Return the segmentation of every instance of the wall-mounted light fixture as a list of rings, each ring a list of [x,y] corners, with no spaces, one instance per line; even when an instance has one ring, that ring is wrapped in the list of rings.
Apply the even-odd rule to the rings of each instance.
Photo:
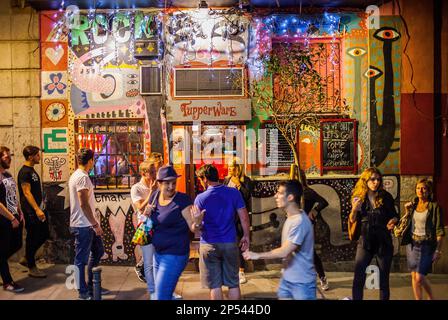
[[[208,7],[208,5],[206,1],[204,0],[200,0],[198,4],[198,8],[201,9],[207,9]]]

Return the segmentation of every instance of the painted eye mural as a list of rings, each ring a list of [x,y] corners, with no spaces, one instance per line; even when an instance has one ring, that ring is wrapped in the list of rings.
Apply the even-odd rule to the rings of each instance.
[[[401,36],[399,32],[396,30],[390,27],[384,27],[379,29],[374,33],[374,37],[379,40],[384,41],[394,41],[398,40]]]
[[[46,110],[46,116],[49,121],[56,122],[60,120],[65,116],[66,112],[65,107],[62,103],[56,102],[49,105]]]
[[[348,54],[353,57],[359,57],[365,55],[367,51],[361,48],[355,47],[356,48],[352,48],[347,51]]]
[[[376,68],[377,67],[370,66],[368,70],[366,71],[364,75],[368,78],[375,78],[375,79],[380,77],[383,73],[380,69]]]

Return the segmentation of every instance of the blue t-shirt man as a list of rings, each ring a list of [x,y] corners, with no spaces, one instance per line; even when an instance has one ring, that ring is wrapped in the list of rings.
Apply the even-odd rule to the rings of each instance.
[[[209,186],[206,191],[198,195],[195,200],[194,204],[202,210],[206,210],[204,215],[202,231],[200,242],[204,244],[217,243],[236,243],[236,234],[235,221],[238,209],[245,208],[245,204],[240,192],[237,189],[228,187],[223,185],[217,185],[215,186]]]

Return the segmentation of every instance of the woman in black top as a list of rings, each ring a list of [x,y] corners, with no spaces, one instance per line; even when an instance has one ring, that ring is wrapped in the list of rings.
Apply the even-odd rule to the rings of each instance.
[[[361,233],[359,238],[355,260],[355,271],[352,290],[353,300],[363,300],[363,290],[366,278],[366,270],[375,254],[378,258],[378,265],[380,272],[380,300],[389,300],[390,296],[389,281],[389,276],[393,253],[393,247],[391,231],[399,219],[392,195],[383,189],[381,172],[375,168],[368,168],[362,173],[360,178],[356,184],[352,196],[352,208],[349,218],[351,223],[357,222],[361,228]]]
[[[307,181],[306,176],[303,170],[300,170],[301,177],[302,183],[304,190],[303,194],[304,200],[304,210],[308,215],[314,226],[316,222],[317,217],[323,209],[328,206],[328,202],[315,191],[309,187]],[[322,262],[315,249],[314,250],[314,260],[315,268],[320,280],[321,289],[325,291],[329,289],[329,284],[326,277]]]

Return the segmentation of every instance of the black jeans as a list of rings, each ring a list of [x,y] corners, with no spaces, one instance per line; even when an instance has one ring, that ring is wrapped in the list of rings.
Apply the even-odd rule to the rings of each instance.
[[[8,259],[22,247],[22,235],[23,223],[20,223],[19,228],[12,228],[11,222],[3,216],[0,216],[0,272],[2,280],[4,285],[11,283],[13,281],[10,272],[8,263]]]
[[[363,292],[366,279],[366,268],[370,265],[371,261],[375,254],[375,252],[370,252],[364,249],[361,241],[359,240],[355,260],[355,268],[353,284],[352,289],[352,296],[353,300],[363,300]],[[377,259],[380,275],[379,273],[380,287],[380,300],[389,300],[390,296],[389,277],[393,254],[393,250],[392,252],[386,254],[380,255],[377,254]]]
[[[322,279],[326,277],[323,266],[322,262],[319,256],[318,256],[316,251],[314,249],[314,263],[316,271],[320,279]]]
[[[26,215],[26,220],[25,227],[27,232],[26,241],[26,251],[25,255],[29,268],[32,268],[36,266],[35,255],[38,250],[45,242],[49,237],[48,217],[44,222],[40,221],[34,213],[34,216],[30,215]]]

